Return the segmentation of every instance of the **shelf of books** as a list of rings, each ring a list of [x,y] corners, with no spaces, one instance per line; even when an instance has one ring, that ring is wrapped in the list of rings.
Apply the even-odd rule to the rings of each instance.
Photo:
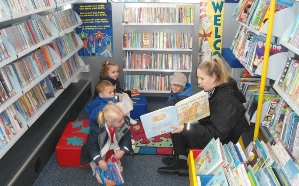
[[[269,4],[264,3],[264,1],[260,1],[249,0],[239,2],[232,16],[236,18],[236,21],[241,24],[236,34],[233,42],[231,48],[234,54],[248,71],[252,76],[257,75],[261,75],[262,71],[264,51],[265,39],[267,32],[268,27],[269,9]],[[285,52],[282,47],[280,42],[274,37],[281,37],[290,24],[294,20],[292,15],[294,10],[294,2],[290,1],[278,1],[276,5],[276,11],[274,15],[274,22],[272,36],[273,34],[271,45],[270,54],[267,77],[275,80],[279,73],[280,75],[279,68],[273,67],[279,64],[279,66],[285,66],[279,62],[281,61],[286,62],[285,54],[276,56],[277,54]],[[289,19],[285,19],[286,16]]]
[[[11,12],[11,15],[13,19],[14,19],[37,13],[48,10],[57,8],[56,7],[56,4],[54,0],[50,0],[46,1],[40,0],[36,1],[24,0],[22,2],[24,6],[20,6],[19,2],[15,0],[8,0],[7,3],[8,6]]]
[[[78,15],[71,9],[67,9],[60,11],[55,11],[56,4],[54,0],[46,1],[41,0],[31,1],[24,0],[23,3],[34,3],[34,10],[21,9],[25,13],[19,15],[22,16],[32,14],[29,19],[22,21],[0,30],[0,46],[1,50],[0,65],[0,157],[1,159],[4,155],[27,130],[71,83],[75,81],[84,68],[84,63],[81,58],[77,55],[77,51],[84,46],[79,36],[72,32],[74,28],[83,23]],[[18,10],[14,0],[9,0],[7,6],[12,12]],[[52,14],[44,15],[48,9],[53,9]],[[60,0],[59,2],[69,4],[71,1]],[[3,6],[3,0],[0,4],[0,10]],[[33,14],[39,11],[41,15]],[[17,17],[11,14],[13,19]]]
[[[261,185],[265,186],[276,185],[290,185],[294,186],[298,184],[299,169],[281,143],[279,142],[274,145],[272,144],[257,140],[249,144],[246,149],[243,150],[238,142],[234,145],[231,141],[227,144],[221,144],[220,140],[212,139],[204,149],[200,150],[192,149],[188,157],[188,161],[190,185],[194,186],[201,185],[212,185],[219,183],[222,185]]]
[[[76,3],[77,0],[56,0],[56,5],[57,7],[61,7],[75,3]]]
[[[132,69],[126,68],[122,70],[124,71],[131,72],[129,71],[136,72],[144,71],[147,72],[182,72],[182,73],[186,72],[190,73],[191,71],[192,70],[187,70],[173,69],[174,70],[170,69]]]
[[[13,136],[8,140],[10,141],[8,141],[5,139],[0,139],[3,141],[0,145],[1,148],[0,153],[0,158],[2,158],[5,154],[19,139],[28,129],[28,128],[29,127],[25,126],[20,130]],[[0,134],[4,136],[4,133]],[[3,145],[1,144],[5,143],[5,145]]]
[[[273,36],[271,43],[267,77],[276,81],[273,87],[278,95],[271,95],[267,90],[271,87],[266,83],[261,119],[259,137],[260,141],[251,142],[247,147],[245,151],[246,160],[244,165],[251,185],[296,185],[298,182],[299,171],[298,166],[299,162],[298,123],[299,105],[298,107],[299,83],[298,59],[292,57],[294,53],[287,51],[290,50],[297,54],[298,50],[298,34],[297,28],[299,18],[293,14],[297,11],[294,5],[294,1],[276,1],[276,11],[274,17]],[[254,28],[263,33],[267,33],[268,22],[263,20],[268,20],[269,9],[268,5],[263,1],[255,1],[248,0],[239,3],[234,13],[235,18],[247,26],[240,26],[231,48],[236,56],[242,59],[244,66],[251,70],[252,75],[261,75],[262,70],[259,65],[261,65],[263,61],[265,40],[263,35],[258,35],[247,27]],[[256,101],[248,104],[246,116],[254,118],[254,112],[250,111],[252,107],[256,107],[258,98],[259,88],[251,89],[247,87],[253,86],[256,77],[246,78],[242,77],[240,81],[248,81],[240,87],[247,100],[255,99]],[[235,148],[240,161],[242,166],[242,154]],[[229,183],[230,171],[224,171]],[[237,185],[244,184],[237,181]],[[279,43],[277,37],[281,38]],[[240,179],[247,179],[246,176]]]
[[[14,48],[10,42],[2,36],[0,34],[0,45],[1,53],[0,68],[8,64],[16,59],[17,59],[17,54]]]
[[[12,19],[10,10],[9,9],[7,5],[4,1],[0,1],[0,22],[2,22]]]
[[[123,6],[123,12],[122,23],[124,31],[123,36],[124,66],[126,89],[136,89],[143,93],[169,93],[170,89],[169,84],[172,73],[179,71],[184,73],[190,75],[192,71],[192,44],[194,21],[194,5],[186,4],[173,4],[153,3],[149,4],[143,3],[125,3]],[[160,74],[156,76],[155,72],[160,72]],[[151,31],[148,30],[148,26],[151,26]]]

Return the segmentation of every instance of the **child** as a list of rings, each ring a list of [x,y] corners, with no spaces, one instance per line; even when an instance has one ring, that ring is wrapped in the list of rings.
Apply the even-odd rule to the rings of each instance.
[[[120,83],[118,78],[120,74],[119,66],[115,63],[110,61],[104,61],[102,64],[102,66],[99,78],[101,80],[107,80],[111,82],[115,87],[115,92],[118,93],[123,93],[124,91],[125,90],[121,88]]]
[[[186,77],[183,73],[177,72],[175,72],[172,77],[171,80],[171,92],[166,103],[167,106],[172,106],[176,104],[178,102],[188,97],[193,95],[192,86],[191,84],[187,82],[187,78]]]
[[[125,92],[126,93],[130,96],[131,95],[130,91],[125,91],[123,90],[125,89],[121,88],[120,83],[118,78],[120,74],[119,66],[117,64],[110,61],[104,61],[102,64],[102,66],[99,78],[101,79],[99,80],[107,80],[111,82],[115,87],[115,91],[116,95],[120,96],[121,98],[121,94]],[[137,123],[137,121],[136,121],[131,118],[130,121],[131,125],[132,123],[133,125]],[[125,113],[125,114],[129,116],[129,113]]]
[[[117,102],[117,98],[115,97],[114,88],[113,84],[109,81],[105,80],[101,81],[99,81],[96,85],[96,92],[97,96],[93,101],[86,105],[85,110],[85,112],[89,114],[90,127],[91,126],[93,126],[95,122],[97,116],[99,112],[103,110],[103,109],[107,104],[108,102],[112,102],[116,103]]]
[[[93,175],[97,178],[98,182],[102,184],[100,177],[96,170],[97,165],[98,166],[105,171],[108,162],[116,162],[122,172],[120,161],[124,154],[128,153],[133,154],[132,144],[131,139],[131,135],[129,123],[129,119],[117,105],[111,102],[109,102],[98,115],[96,124],[91,127],[86,143],[83,146],[81,152],[81,164],[89,163],[93,171]],[[105,181],[108,182],[108,180]]]

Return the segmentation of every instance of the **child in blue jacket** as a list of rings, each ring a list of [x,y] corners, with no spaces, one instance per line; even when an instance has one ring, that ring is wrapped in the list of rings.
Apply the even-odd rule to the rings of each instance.
[[[187,82],[187,78],[186,77],[183,73],[177,72],[175,72],[172,77],[171,80],[171,92],[166,103],[167,106],[172,106],[176,104],[178,102],[184,99],[193,95],[192,85],[191,84]]]
[[[106,106],[108,102],[111,102],[116,103],[118,99],[117,100],[117,96],[115,96],[115,90],[114,86],[110,81],[106,80],[101,80],[103,81],[99,81],[96,85],[96,92],[98,96],[92,101],[88,104],[87,104],[85,108],[85,112],[89,114],[89,118],[90,126],[93,126],[95,122],[96,118],[100,111],[102,111],[105,106]]]

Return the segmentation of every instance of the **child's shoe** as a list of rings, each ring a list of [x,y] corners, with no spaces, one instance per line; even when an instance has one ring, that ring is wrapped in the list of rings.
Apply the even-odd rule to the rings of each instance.
[[[134,125],[137,124],[137,121],[132,119],[131,117],[130,120],[130,124]]]

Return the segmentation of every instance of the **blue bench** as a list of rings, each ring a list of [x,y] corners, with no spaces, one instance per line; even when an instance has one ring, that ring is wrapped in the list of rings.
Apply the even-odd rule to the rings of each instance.
[[[233,51],[229,48],[223,48],[222,51],[222,57],[224,58],[231,68],[244,68],[244,67],[240,62],[235,56],[232,52]]]

